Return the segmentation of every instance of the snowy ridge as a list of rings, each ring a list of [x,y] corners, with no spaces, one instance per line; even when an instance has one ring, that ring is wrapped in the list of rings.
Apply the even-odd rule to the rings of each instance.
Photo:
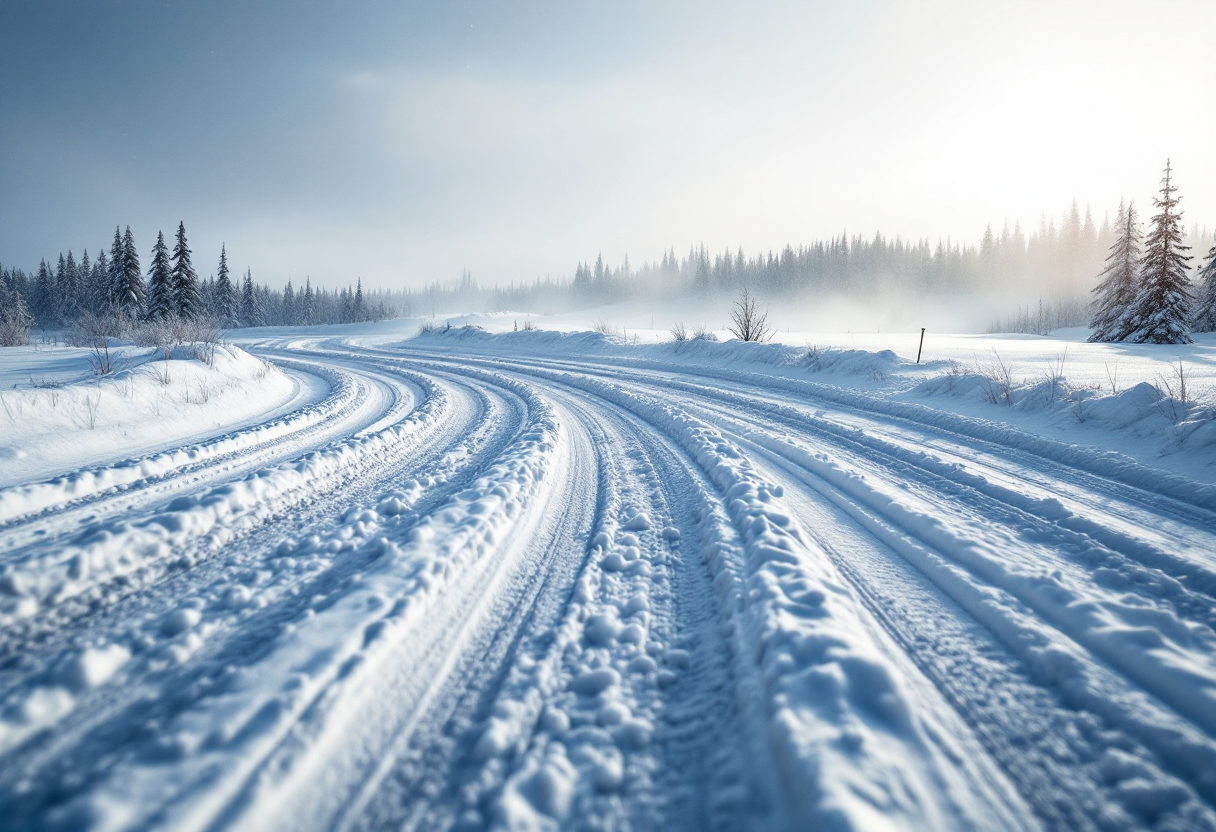
[[[3,576],[5,595],[0,601],[0,622],[31,616],[46,604],[56,604],[98,582],[107,581],[140,568],[149,561],[165,557],[183,542],[210,534],[216,544],[236,531],[241,518],[253,514],[265,515],[294,500],[316,483],[340,476],[376,454],[407,441],[422,441],[421,433],[443,415],[447,397],[422,376],[417,381],[430,395],[401,422],[364,438],[347,440],[329,449],[314,452],[296,462],[257,472],[243,480],[212,488],[198,495],[178,498],[161,513],[134,523],[115,521],[93,531],[86,539],[52,552],[32,552],[27,556],[5,564]]]
[[[508,451],[465,488],[401,533],[393,531],[405,509],[400,495],[386,495],[375,508],[353,510],[330,536],[280,546],[281,557],[293,558],[328,549],[369,555],[372,567],[354,577],[335,600],[283,633],[267,656],[229,679],[226,694],[189,714],[172,730],[193,748],[204,736],[211,737],[205,747],[175,763],[171,776],[162,765],[132,765],[112,774],[96,796],[68,811],[64,818],[90,817],[92,824],[130,826],[152,821],[179,829],[206,829],[217,823],[249,828],[289,825],[311,818],[307,808],[318,795],[305,793],[314,769],[341,762],[352,732],[376,743],[386,724],[365,718],[378,704],[384,675],[392,676],[408,638],[426,628],[430,609],[450,591],[473,586],[504,568],[495,556],[539,519],[528,507],[541,499],[561,430],[551,409],[518,383],[500,379],[494,381],[526,398],[530,414]],[[174,782],[177,796],[167,813],[142,819],[128,815],[123,807],[144,805],[149,792],[163,790],[163,782]],[[262,680],[285,680],[281,688]]]
[[[515,351],[556,361],[581,356],[612,359],[613,366],[682,374],[692,373],[703,378],[764,387],[809,396],[827,402],[903,419],[1028,452],[1210,509],[1216,509],[1216,485],[1152,468],[1116,450],[1103,451],[1033,433],[991,419],[953,413],[935,406],[892,398],[909,393],[869,393],[790,376],[822,372],[878,378],[917,366],[889,351],[827,350],[811,357],[806,350],[779,344],[698,341],[631,346],[597,333],[528,332],[492,334],[475,327],[461,327],[426,335],[407,343],[438,343],[487,348],[498,343]],[[1112,396],[1084,399],[1078,406],[1090,418],[1109,422],[1115,430],[1132,429],[1139,419],[1158,415],[1151,409],[1163,396],[1149,385],[1142,384]],[[1174,403],[1181,417],[1176,439],[1204,448],[1216,448],[1216,415],[1208,406]],[[976,374],[948,372],[919,384],[909,392],[934,395],[955,395],[961,388],[976,396],[993,382]],[[772,367],[775,373],[743,369],[758,365]]]
[[[952,754],[921,720],[880,651],[866,637],[859,602],[825,556],[808,541],[781,503],[782,489],[758,476],[746,458],[716,431],[681,411],[612,386],[569,375],[562,380],[622,405],[665,428],[698,463],[715,484],[742,545],[743,563],[731,564],[731,547],[718,542],[729,537],[716,529],[703,531],[704,556],[729,589],[724,600],[733,613],[726,623],[737,628],[736,649],[743,662],[757,661],[756,672],[743,671],[741,685],[755,684],[763,690],[772,753],[783,776],[788,826],[809,824],[826,829],[867,829],[886,822],[897,828],[974,828],[975,823],[991,824],[995,819],[968,817],[947,797]],[[704,521],[712,528],[713,509],[705,507]]]
[[[585,355],[556,338],[551,352],[506,349],[532,334],[494,338],[458,331],[385,349],[308,335],[258,346],[262,354],[345,377],[362,392],[312,427],[11,520],[1,540],[0,801],[15,826],[54,829],[592,829],[889,829],[1216,830],[1216,513],[1195,499],[1176,499],[1155,489],[1151,465],[1119,478],[1018,445],[1027,423],[957,430],[914,417],[921,407],[881,388],[896,356],[862,351],[821,354],[819,371],[767,359],[683,364],[668,346],[660,355]]]
[[[331,389],[325,400],[272,421],[262,423],[201,443],[110,465],[96,467],[47,481],[0,489],[0,525],[75,500],[127,484],[147,480],[224,455],[235,454],[322,422],[349,407],[358,391],[350,376],[324,367],[307,367],[306,371],[327,379]]]

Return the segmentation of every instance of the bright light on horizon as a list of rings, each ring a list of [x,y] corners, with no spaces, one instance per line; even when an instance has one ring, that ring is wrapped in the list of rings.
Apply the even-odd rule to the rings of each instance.
[[[397,285],[456,279],[466,267],[484,284],[570,273],[580,259],[655,260],[672,246],[759,251],[841,234],[977,241],[986,226],[1019,220],[1029,233],[1044,212],[1058,218],[1074,198],[1100,222],[1125,197],[1147,207],[1167,157],[1173,159],[1188,224],[1216,225],[1216,114],[1216,66],[1206,39],[1216,28],[1216,3],[869,3],[730,7],[648,6],[567,9],[545,15],[480,4],[429,12],[385,4],[339,18],[311,8],[289,22],[257,18],[241,6],[162,10],[129,37],[155,43],[170,26],[184,26],[189,42],[157,78],[100,48],[106,38],[82,35],[79,62],[40,75],[27,64],[52,32],[37,5],[0,10],[3,71],[0,112],[6,125],[0,169],[0,259],[26,268],[63,250],[106,244],[115,223],[131,223],[141,248],[184,218],[200,263],[209,265],[224,241],[235,264],[273,282],[304,273],[323,285]],[[64,131],[64,121],[96,125],[92,131]],[[97,21],[81,14],[82,32]]]

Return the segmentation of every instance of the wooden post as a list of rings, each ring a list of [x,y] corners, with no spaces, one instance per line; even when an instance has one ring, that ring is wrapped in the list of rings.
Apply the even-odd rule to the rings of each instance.
[[[918,353],[916,363],[918,364],[920,363],[921,355],[923,348],[923,343],[925,330],[922,326],[921,330],[920,343],[918,347]]]

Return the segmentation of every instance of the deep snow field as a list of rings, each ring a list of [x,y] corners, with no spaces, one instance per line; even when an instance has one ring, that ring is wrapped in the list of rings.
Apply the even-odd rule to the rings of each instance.
[[[234,331],[208,364],[191,350],[119,349],[115,374],[97,379],[85,350],[52,346],[0,349],[0,829],[651,829],[1216,830],[1216,338],[1185,347],[1086,344],[1081,330],[1045,337],[926,334],[921,364],[915,363],[919,333],[778,333],[775,342],[669,341],[668,320],[644,321],[644,311],[607,308],[573,316],[455,315],[354,326]]]

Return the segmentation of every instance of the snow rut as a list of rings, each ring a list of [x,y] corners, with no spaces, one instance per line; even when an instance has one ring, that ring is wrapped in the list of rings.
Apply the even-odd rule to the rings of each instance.
[[[313,338],[272,352],[333,379],[329,398],[268,425],[0,495],[5,537],[0,597],[0,799],[12,824],[37,828],[312,829],[789,829],[1216,829],[1216,567],[1205,553],[1216,547],[1211,491],[1170,479],[1165,498],[1141,490],[1142,470],[830,387],[715,370],[710,380],[680,368],[370,350]],[[57,530],[94,512],[83,533]]]

